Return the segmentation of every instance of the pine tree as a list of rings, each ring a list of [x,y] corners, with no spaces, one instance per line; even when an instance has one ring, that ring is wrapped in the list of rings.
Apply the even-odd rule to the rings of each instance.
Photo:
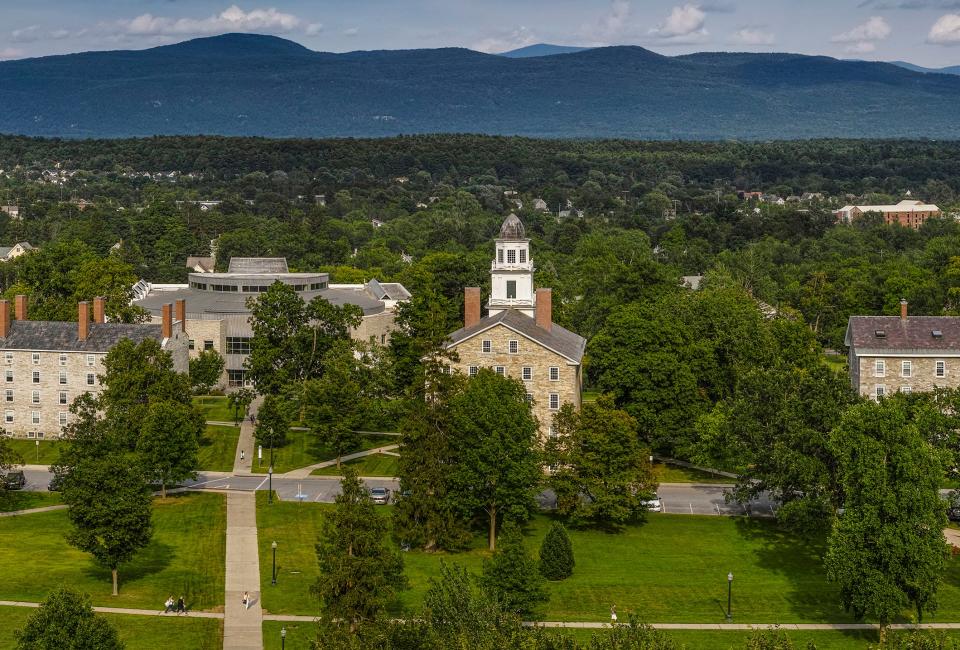
[[[541,546],[539,556],[539,568],[541,575],[547,579],[556,581],[565,579],[572,575],[575,563],[572,545],[565,528],[560,522],[554,522],[544,539]]]
[[[527,553],[520,528],[514,523],[508,520],[501,528],[500,542],[491,559],[485,561],[480,580],[482,586],[500,602],[505,611],[521,614],[529,614],[540,604],[548,601],[549,597],[535,560]]]

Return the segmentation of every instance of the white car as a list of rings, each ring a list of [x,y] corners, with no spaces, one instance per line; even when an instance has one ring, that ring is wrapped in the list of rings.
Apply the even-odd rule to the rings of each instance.
[[[655,494],[652,499],[646,500],[642,502],[648,511],[655,512],[662,512],[662,506],[661,501],[659,495]]]
[[[370,490],[370,496],[373,503],[379,505],[385,505],[389,503],[390,497],[390,490],[384,487],[375,487]]]

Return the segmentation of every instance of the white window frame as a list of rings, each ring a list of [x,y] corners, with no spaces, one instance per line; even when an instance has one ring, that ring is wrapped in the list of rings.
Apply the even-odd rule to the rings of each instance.
[[[58,403],[62,405],[66,405],[69,403],[69,399],[67,391],[59,391],[58,398]]]
[[[509,354],[519,354],[519,340],[509,340],[508,345],[508,350]]]
[[[86,376],[86,384],[89,386],[95,386],[96,384],[96,377],[95,373],[87,373]]]
[[[15,396],[15,394],[13,389],[6,389],[5,392],[5,401],[9,403],[10,402],[14,402]]]
[[[61,353],[60,352],[58,361],[60,366],[66,366],[67,364],[67,356],[65,353]]]
[[[40,395],[40,391],[38,390],[33,390],[32,393],[31,403],[34,404],[39,404],[41,400]]]
[[[15,412],[12,410],[5,410],[4,415],[4,420],[6,424],[14,423],[15,419]]]
[[[67,372],[65,371],[60,371],[58,381],[59,385],[67,385]]]
[[[13,363],[13,359],[14,357],[13,352],[9,351],[5,352],[5,357],[6,365],[7,363],[9,365]]]
[[[58,414],[58,421],[60,426],[66,426],[68,418],[68,412],[60,411]]]
[[[912,377],[912,360],[901,360],[901,371],[900,376],[906,378]]]
[[[477,375],[479,370],[478,366],[469,366],[468,369],[468,376],[473,377]]]
[[[31,356],[33,365],[39,365],[40,361],[40,353],[36,352],[33,352]]]
[[[7,370],[5,374],[5,380],[8,384],[14,382],[14,375],[13,370]]]
[[[41,378],[40,371],[32,371],[32,383],[36,384],[41,382]]]
[[[532,380],[533,376],[533,368],[528,366],[522,368],[522,380]]]
[[[87,355],[86,356],[86,365],[89,367],[94,367],[96,362],[96,358],[95,355],[89,354]]]
[[[550,381],[560,381],[560,368],[555,366],[554,366],[549,368],[549,375]]]
[[[532,404],[534,400],[534,396],[533,393],[526,393],[526,401],[530,404]]]
[[[481,353],[492,353],[492,340],[481,340]]]
[[[560,398],[559,393],[549,393],[548,402],[548,406],[551,411],[559,410],[560,406]]]
[[[912,386],[901,386],[899,390],[899,392],[907,394],[911,394],[912,392]]]
[[[935,360],[935,377],[940,378],[944,378],[946,375],[946,365],[945,360]]]
[[[884,359],[875,359],[874,368],[874,377],[886,377],[886,363]]]
[[[517,251],[511,248],[507,250],[507,264],[516,264],[517,255]]]
[[[879,399],[881,397],[886,397],[886,385],[875,385],[875,391],[874,395],[875,399]]]
[[[40,411],[31,411],[31,423],[35,425],[40,423]]]
[[[505,370],[505,366],[494,366],[494,369],[495,373],[501,376],[506,376]]]

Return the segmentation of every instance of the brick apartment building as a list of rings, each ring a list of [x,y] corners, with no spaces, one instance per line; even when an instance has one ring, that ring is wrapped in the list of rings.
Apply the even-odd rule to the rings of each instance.
[[[885,224],[890,225],[896,223],[904,227],[918,229],[930,218],[937,218],[942,217],[942,212],[938,206],[931,204],[925,204],[921,201],[915,200],[904,200],[894,205],[848,205],[841,208],[834,213],[838,222],[850,223],[867,213],[878,213],[883,217]]]

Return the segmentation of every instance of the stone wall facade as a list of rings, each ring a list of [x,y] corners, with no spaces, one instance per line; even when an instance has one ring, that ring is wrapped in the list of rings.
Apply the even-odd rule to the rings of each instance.
[[[572,403],[578,410],[581,405],[582,375],[579,365],[502,325],[499,324],[454,346],[460,360],[451,367],[470,376],[472,368],[503,369],[503,374],[522,381],[532,399],[532,411],[539,423],[541,440],[551,434],[553,417],[564,403]],[[510,353],[510,341],[517,341],[517,353]],[[484,341],[489,341],[490,352],[484,352]],[[551,408],[551,395],[555,395],[556,408]],[[551,368],[556,368],[556,379],[551,379]],[[529,379],[524,379],[524,368],[528,368]]]
[[[890,356],[877,355],[851,357],[853,371],[851,375],[854,381],[854,386],[860,395],[876,399],[880,394],[888,396],[897,392],[925,392],[940,387],[957,388],[960,384],[960,357],[952,356]],[[904,362],[909,364],[909,368],[904,368]]]

